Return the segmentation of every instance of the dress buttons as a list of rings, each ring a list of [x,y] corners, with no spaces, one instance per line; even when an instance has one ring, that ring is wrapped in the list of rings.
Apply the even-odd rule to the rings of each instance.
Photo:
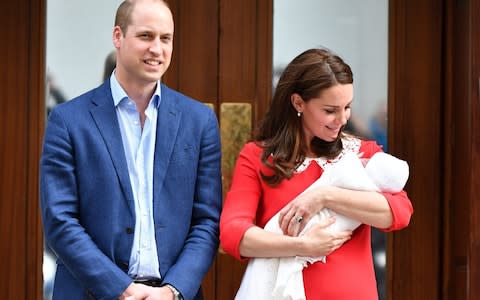
[[[126,229],[126,233],[129,234],[133,234],[134,233],[134,229],[130,227],[127,227]]]

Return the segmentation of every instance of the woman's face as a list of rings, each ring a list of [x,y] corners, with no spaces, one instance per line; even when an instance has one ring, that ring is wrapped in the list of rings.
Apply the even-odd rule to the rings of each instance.
[[[307,141],[311,141],[314,136],[328,142],[335,140],[340,132],[341,128],[346,124],[351,114],[351,105],[353,98],[353,84],[338,84],[322,91],[318,98],[313,98],[306,102],[297,94],[292,95],[292,103],[297,111],[301,112],[302,125]]]

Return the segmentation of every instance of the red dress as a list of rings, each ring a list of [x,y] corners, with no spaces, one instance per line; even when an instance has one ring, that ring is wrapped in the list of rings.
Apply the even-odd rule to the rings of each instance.
[[[220,239],[223,250],[240,260],[239,245],[245,231],[255,224],[263,228],[268,221],[282,208],[321,176],[323,172],[321,165],[330,161],[315,160],[310,163],[301,171],[298,170],[290,180],[284,180],[273,189],[261,180],[260,171],[271,173],[261,162],[262,149],[253,143],[249,143],[244,146],[238,158],[233,176],[231,188],[227,195],[222,213],[220,225]],[[363,224],[355,230],[350,240],[327,257],[327,263],[317,262],[304,269],[303,273],[305,292],[307,300],[315,300],[319,299],[364,300],[378,299],[375,276],[371,251],[371,227]],[[402,192],[395,194],[384,193],[392,211],[393,219],[392,226],[384,231],[398,230],[407,226],[413,211],[412,205],[406,193]],[[363,153],[363,158],[370,158],[373,154],[383,150],[373,141],[362,141],[352,138],[346,138],[344,142],[344,151],[353,151]]]

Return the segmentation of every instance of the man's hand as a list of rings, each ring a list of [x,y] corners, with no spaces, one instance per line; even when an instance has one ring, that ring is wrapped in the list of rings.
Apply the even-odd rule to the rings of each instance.
[[[146,286],[132,282],[122,294],[119,299],[120,300],[145,300],[148,295],[147,291],[145,290]]]
[[[120,300],[174,300],[175,296],[170,288],[166,286],[160,287],[152,287],[141,284],[135,283],[131,283],[119,299]]]

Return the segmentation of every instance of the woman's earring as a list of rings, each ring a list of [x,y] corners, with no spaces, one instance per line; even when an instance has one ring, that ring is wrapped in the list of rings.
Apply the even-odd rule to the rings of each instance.
[[[297,111],[297,116],[300,117],[301,117],[302,113],[301,111]]]

